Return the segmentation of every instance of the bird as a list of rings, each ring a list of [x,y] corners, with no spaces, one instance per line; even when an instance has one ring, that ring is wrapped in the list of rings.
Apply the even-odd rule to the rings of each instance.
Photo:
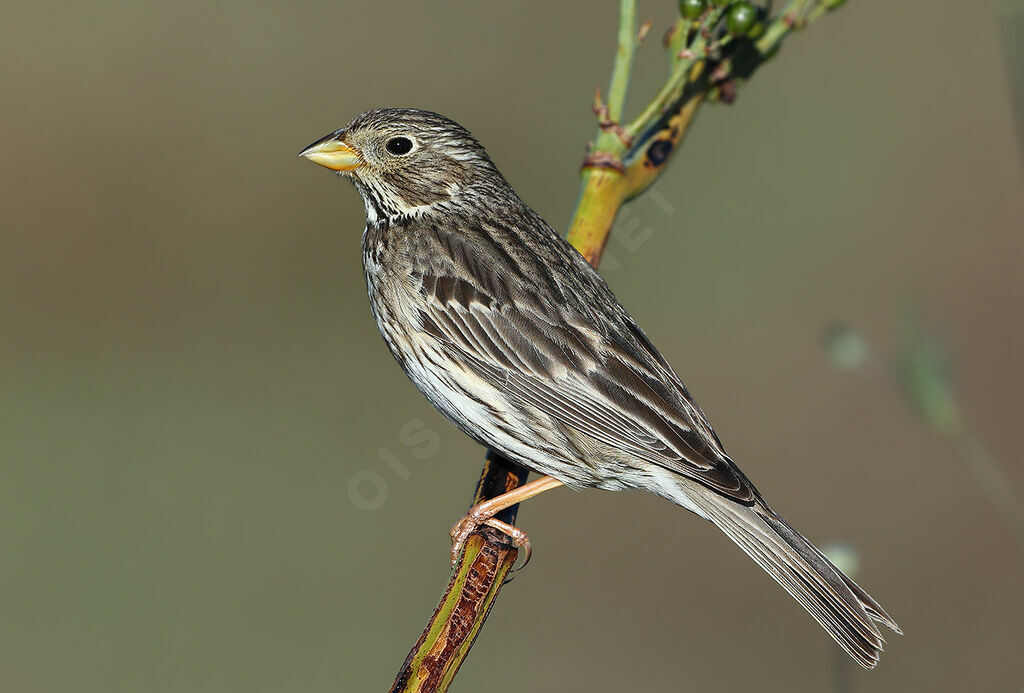
[[[599,273],[558,233],[519,197],[475,137],[453,120],[433,112],[408,108],[370,109],[302,150],[299,155],[351,180],[361,197],[367,213],[361,255],[370,305],[380,333],[400,367],[435,408],[469,437],[542,476],[518,489],[476,506],[452,528],[453,559],[470,532],[483,523],[507,532],[518,545],[530,547],[525,532],[493,518],[499,510],[556,487],[647,490],[716,525],[808,611],[847,653],[866,669],[877,666],[884,640],[876,622],[902,633],[883,607],[773,510],[725,450],[704,413],[670,365],[622,305]]]

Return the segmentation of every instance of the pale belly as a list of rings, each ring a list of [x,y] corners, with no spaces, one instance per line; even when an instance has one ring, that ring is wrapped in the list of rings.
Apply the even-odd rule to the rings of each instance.
[[[369,267],[367,273],[367,285],[372,311],[379,330],[390,350],[408,376],[432,405],[461,430],[475,440],[502,453],[514,461],[538,473],[552,476],[569,485],[618,489],[630,487],[620,478],[598,474],[566,435],[562,426],[541,411],[511,399],[501,390],[475,373],[464,363],[452,358],[449,351],[434,337],[424,332],[415,305],[419,297],[408,294],[403,282]]]

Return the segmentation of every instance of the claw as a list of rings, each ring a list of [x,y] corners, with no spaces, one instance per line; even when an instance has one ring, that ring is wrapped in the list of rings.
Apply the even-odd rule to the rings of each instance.
[[[453,525],[450,534],[452,543],[451,554],[451,567],[454,569],[463,550],[470,534],[476,529],[480,522],[472,518],[471,514],[467,514]]]
[[[545,476],[525,484],[515,489],[473,506],[465,516],[455,523],[450,532],[452,542],[451,565],[455,567],[469,537],[479,526],[485,524],[497,529],[509,536],[516,547],[524,549],[525,559],[523,563],[517,570],[522,569],[530,560],[532,551],[529,539],[524,531],[504,522],[495,519],[494,515],[504,509],[563,484],[553,477]]]
[[[491,517],[477,517],[472,510],[468,514],[454,524],[450,532],[452,542],[451,557],[451,567],[455,567],[470,535],[481,525],[486,525],[497,529],[510,537],[514,546],[524,549],[524,562],[513,570],[520,570],[526,566],[532,555],[532,545],[526,532],[521,529]]]
[[[500,521],[491,517],[484,523],[503,532],[511,538],[515,547],[523,549],[524,560],[519,566],[512,569],[512,573],[521,570],[529,563],[532,556],[532,545],[528,536],[524,530]]]

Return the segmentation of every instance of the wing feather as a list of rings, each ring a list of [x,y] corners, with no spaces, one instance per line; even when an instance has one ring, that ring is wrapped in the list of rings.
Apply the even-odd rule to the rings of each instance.
[[[619,451],[686,476],[742,502],[753,502],[756,492],[729,459],[707,421],[667,363],[624,312],[613,317],[627,323],[613,338],[604,335],[582,315],[552,315],[550,309],[530,302],[502,302],[464,278],[426,274],[421,278],[426,300],[420,307],[423,329],[488,382],[523,404],[538,408],[561,423]]]

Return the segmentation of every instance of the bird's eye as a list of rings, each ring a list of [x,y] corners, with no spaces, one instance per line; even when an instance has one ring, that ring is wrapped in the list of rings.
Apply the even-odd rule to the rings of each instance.
[[[385,146],[388,152],[394,155],[403,155],[409,153],[413,147],[413,143],[409,138],[400,136],[392,138],[387,141]]]

